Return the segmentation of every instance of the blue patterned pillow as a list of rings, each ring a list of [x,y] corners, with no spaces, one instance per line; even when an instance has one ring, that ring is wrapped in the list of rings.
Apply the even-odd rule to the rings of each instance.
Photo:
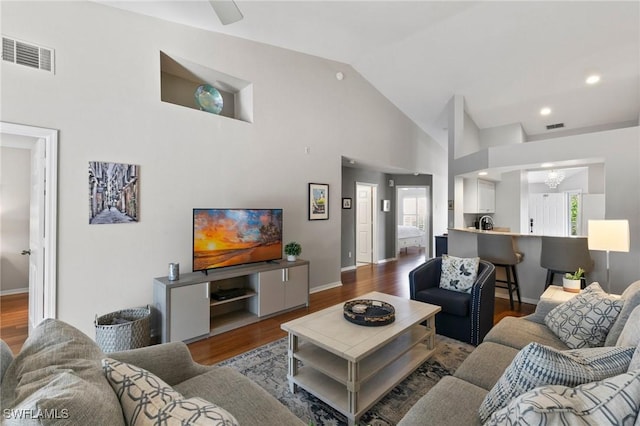
[[[471,289],[477,278],[479,263],[479,257],[471,258],[461,258],[447,255],[443,255],[440,282],[439,287],[444,289],[467,293],[471,293]]]
[[[603,291],[598,283],[594,282],[586,288],[579,294],[558,306],[549,312],[545,318],[545,324],[563,342],[570,348],[596,347],[604,345],[608,333],[622,309],[623,302],[618,296],[610,295]]]
[[[199,398],[186,399],[162,380],[153,374],[144,369],[106,357],[101,361],[106,377],[119,399],[127,425],[136,426],[156,425],[161,424],[167,426],[195,426],[199,425],[218,426],[237,426],[237,420],[229,413],[220,407]]]
[[[486,422],[493,412],[506,406],[512,399],[537,387],[547,385],[556,385],[573,386],[607,378],[626,372],[635,350],[633,347],[607,347],[579,349],[560,351],[535,342],[527,345],[519,352],[491,390],[486,396],[479,409],[479,415],[482,422]]]
[[[574,388],[561,386],[545,386],[537,388],[516,398],[506,407],[494,413],[484,426],[509,425],[632,425],[639,414],[640,388],[640,369],[596,382],[587,383]]]

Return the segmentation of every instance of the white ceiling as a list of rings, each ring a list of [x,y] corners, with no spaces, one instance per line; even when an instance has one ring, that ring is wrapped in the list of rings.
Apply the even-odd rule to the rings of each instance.
[[[640,1],[558,1],[552,2],[502,1],[472,2],[450,1],[236,1],[245,19],[230,25],[222,26],[207,0],[187,1],[164,1],[98,1],[104,4],[200,28],[261,42],[350,64],[403,112],[440,143],[446,144],[446,116],[443,109],[455,93],[464,96],[468,113],[481,129],[520,122],[529,136],[547,134],[546,125],[563,122],[566,130],[620,123],[637,124],[640,113]],[[593,86],[585,85],[585,78],[595,71],[602,76],[601,82]],[[542,118],[538,111],[546,105],[552,109],[551,115]]]

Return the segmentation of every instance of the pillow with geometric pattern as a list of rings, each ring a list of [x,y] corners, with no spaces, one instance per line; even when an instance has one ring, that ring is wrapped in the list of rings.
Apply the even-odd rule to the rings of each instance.
[[[492,413],[506,406],[512,399],[537,387],[547,385],[554,385],[573,386],[607,378],[626,372],[635,350],[633,347],[605,347],[578,349],[562,351],[533,342],[521,349],[503,374],[486,396],[479,409],[479,416],[483,423],[488,420]]]
[[[599,381],[583,384],[573,388],[555,385],[539,387],[514,399],[504,408],[495,412],[484,426],[504,425],[508,424],[515,425],[525,424],[530,425],[627,425],[638,424],[639,407],[640,395],[640,369]]]
[[[194,398],[186,399],[157,376],[139,367],[109,358],[104,358],[102,362],[104,372],[108,381],[115,392],[120,402],[124,416],[128,425],[135,426],[157,425],[176,426],[200,425],[215,426],[237,426],[237,421],[232,415],[222,408],[200,398]]]
[[[574,297],[552,309],[544,319],[545,324],[556,336],[570,348],[596,347],[603,346],[609,331],[622,309],[623,301],[618,297],[604,292],[598,283],[594,282]]]
[[[441,274],[439,287],[444,289],[466,293],[470,293],[473,286],[476,280],[479,266],[479,257],[471,258],[463,258],[451,256],[444,254],[442,258]]]

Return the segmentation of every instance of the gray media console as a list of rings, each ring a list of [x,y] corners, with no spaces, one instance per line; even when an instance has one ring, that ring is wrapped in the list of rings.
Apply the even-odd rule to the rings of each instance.
[[[167,276],[153,279],[155,312],[154,325],[155,332],[159,333],[162,343],[177,341],[193,341],[225,332],[260,320],[288,310],[308,305],[309,297],[309,262],[304,260],[289,262],[283,259],[272,263],[263,263],[239,266],[210,271],[206,274],[199,272],[183,274],[178,281],[170,281]]]

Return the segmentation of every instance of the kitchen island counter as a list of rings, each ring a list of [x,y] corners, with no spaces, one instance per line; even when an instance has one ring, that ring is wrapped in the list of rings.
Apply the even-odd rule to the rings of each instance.
[[[510,228],[506,228],[496,227],[492,230],[485,230],[477,229],[473,227],[468,228],[450,228],[449,231],[456,231],[474,233],[496,234],[499,235],[508,235],[520,237],[530,237],[528,236],[537,237],[541,236],[537,234],[525,234],[513,232],[510,231]]]
[[[541,242],[541,235],[531,234],[523,234],[512,232],[488,231],[471,228],[449,228],[448,233],[448,253],[453,256],[464,257],[477,257],[477,234],[509,235],[514,237],[516,250],[524,254],[523,261],[516,266],[519,280],[522,302],[536,304],[545,290],[546,270],[540,266]],[[601,252],[590,252],[595,262],[595,268],[587,277],[587,284],[600,280],[606,280],[606,273],[604,263],[601,259]],[[496,296],[508,298],[508,294],[506,290],[496,288]],[[496,268],[497,277],[504,280],[504,268]],[[557,273],[553,282],[558,285],[562,285],[561,275]],[[585,237],[553,237],[557,238],[587,238]]]

